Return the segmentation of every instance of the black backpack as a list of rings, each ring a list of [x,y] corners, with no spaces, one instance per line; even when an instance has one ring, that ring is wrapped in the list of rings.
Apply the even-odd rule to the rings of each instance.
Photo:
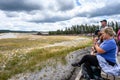
[[[85,64],[82,64],[81,68],[82,70],[81,74],[82,72],[82,78],[86,80],[90,80],[91,78],[91,74],[94,78],[94,80],[104,80],[101,76],[101,69],[98,67],[92,66],[90,67]],[[89,68],[90,68],[90,69],[89,70]]]

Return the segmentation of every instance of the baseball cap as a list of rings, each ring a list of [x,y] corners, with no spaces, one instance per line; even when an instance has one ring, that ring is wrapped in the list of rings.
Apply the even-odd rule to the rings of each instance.
[[[107,20],[101,20],[103,21],[99,21],[102,22],[107,22]]]

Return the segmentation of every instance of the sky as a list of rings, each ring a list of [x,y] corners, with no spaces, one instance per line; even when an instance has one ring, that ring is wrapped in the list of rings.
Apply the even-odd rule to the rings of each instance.
[[[54,31],[58,29],[65,29],[65,27],[71,27],[72,25],[89,24],[97,24],[99,25],[101,20],[105,19],[109,21],[116,21],[120,22],[120,0],[0,0],[0,30],[12,30],[31,31]]]

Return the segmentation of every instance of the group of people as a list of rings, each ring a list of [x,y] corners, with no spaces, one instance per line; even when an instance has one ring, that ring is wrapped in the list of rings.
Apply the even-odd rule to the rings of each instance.
[[[93,39],[93,45],[92,49],[91,54],[87,55],[84,55],[80,61],[76,63],[73,63],[72,66],[74,67],[79,66],[79,67],[83,64],[85,64],[87,66],[87,70],[90,77],[90,79],[94,79],[94,77],[92,73],[93,73],[91,67],[91,66],[100,67],[100,68],[102,67],[100,61],[102,59],[99,59],[99,56],[103,58],[109,65],[114,67],[117,63],[117,56],[116,56],[118,52],[118,48],[117,43],[114,37],[115,37],[116,33],[114,31],[112,27],[108,27],[107,24],[107,20],[103,20],[101,21],[102,27],[100,29],[95,32],[96,36],[97,34],[97,39],[95,36]],[[99,74],[101,74],[101,71],[99,71]]]

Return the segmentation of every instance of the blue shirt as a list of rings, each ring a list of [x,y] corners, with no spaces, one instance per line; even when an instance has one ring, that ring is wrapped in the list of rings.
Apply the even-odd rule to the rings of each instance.
[[[116,58],[117,48],[116,43],[114,39],[108,39],[110,40],[105,40],[100,44],[100,48],[101,48],[106,52],[101,54],[102,53],[97,53],[107,60],[111,62],[116,63]]]

